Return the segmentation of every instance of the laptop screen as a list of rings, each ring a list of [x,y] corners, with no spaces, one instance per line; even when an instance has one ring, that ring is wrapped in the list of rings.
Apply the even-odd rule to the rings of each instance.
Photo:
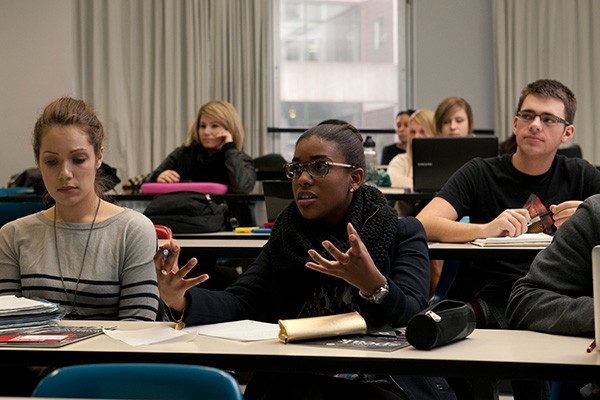
[[[270,222],[274,222],[277,217],[293,200],[292,181],[290,180],[267,180],[262,182],[267,219]]]
[[[438,192],[453,173],[474,157],[493,157],[498,155],[498,137],[490,135],[484,136],[450,137],[418,138],[414,138],[412,142],[413,182],[413,191],[418,192]]]

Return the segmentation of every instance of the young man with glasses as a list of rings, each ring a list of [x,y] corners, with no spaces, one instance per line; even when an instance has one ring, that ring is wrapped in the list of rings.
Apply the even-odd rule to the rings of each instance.
[[[600,191],[600,172],[588,162],[577,158],[568,158],[556,154],[559,146],[572,140],[575,132],[574,121],[576,106],[576,98],[571,90],[558,81],[543,79],[528,84],[522,91],[512,126],[518,146],[515,153],[487,159],[473,159],[456,172],[436,196],[416,217],[424,224],[429,241],[454,242],[468,242],[478,238],[510,236],[515,237],[527,232],[544,232],[552,234],[572,215],[584,199]],[[477,315],[478,328],[508,328],[505,311],[512,284],[529,270],[531,262],[476,260],[468,264],[463,262],[448,297],[468,301]],[[539,222],[529,225],[529,220],[547,211],[553,212]],[[464,216],[470,216],[470,224],[457,222]],[[515,387],[515,398],[519,392]]]

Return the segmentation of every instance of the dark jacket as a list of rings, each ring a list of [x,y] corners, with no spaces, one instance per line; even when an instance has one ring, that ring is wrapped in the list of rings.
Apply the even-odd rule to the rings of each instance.
[[[155,182],[160,174],[166,170],[175,170],[180,176],[180,181],[203,182],[214,182],[228,185],[230,193],[248,193],[253,190],[256,179],[256,173],[252,158],[236,148],[234,143],[226,143],[218,153],[210,154],[199,143],[188,147],[181,146],[177,148],[152,172],[147,180],[149,182]]]

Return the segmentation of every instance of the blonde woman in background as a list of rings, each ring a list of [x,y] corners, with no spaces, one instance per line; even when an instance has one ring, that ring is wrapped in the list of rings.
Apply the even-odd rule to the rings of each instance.
[[[196,118],[189,130],[183,145],[175,149],[151,174],[147,181],[169,183],[186,181],[197,182],[211,182],[224,184],[229,187],[229,192],[238,193],[249,193],[254,187],[256,179],[256,173],[252,157],[243,152],[244,130],[240,117],[233,105],[225,101],[215,100],[204,104],[199,110]]]
[[[441,101],[435,112],[434,121],[435,119],[435,129],[439,136],[450,137],[467,136],[472,134],[474,118],[470,104],[465,99],[458,97],[449,97]]]
[[[416,137],[432,137],[437,136],[434,121],[434,115],[433,111],[426,109],[421,109],[414,112],[409,119],[409,136],[406,153],[396,155],[390,162],[387,171],[390,177],[392,187],[399,187],[410,188],[412,191],[413,183],[412,156],[412,139]]]

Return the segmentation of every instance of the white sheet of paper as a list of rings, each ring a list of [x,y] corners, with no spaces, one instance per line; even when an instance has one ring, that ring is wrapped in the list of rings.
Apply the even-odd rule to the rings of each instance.
[[[122,341],[132,346],[138,346],[159,343],[163,344],[168,343],[192,341],[196,335],[181,330],[177,330],[169,326],[160,326],[146,329],[134,330],[103,329],[103,332],[107,335],[114,339]]]
[[[250,320],[235,321],[213,324],[188,327],[184,328],[184,331],[197,333],[203,335],[241,341],[252,341],[278,339],[279,329],[279,324],[267,323]]]
[[[0,311],[12,311],[22,309],[40,308],[44,308],[51,307],[52,304],[31,299],[23,297],[18,297],[14,295],[6,295],[4,296],[0,296]]]
[[[545,233],[526,233],[516,237],[494,237],[482,239],[477,239],[472,242],[473,244],[481,246],[517,246],[544,247],[549,245],[553,237]]]

